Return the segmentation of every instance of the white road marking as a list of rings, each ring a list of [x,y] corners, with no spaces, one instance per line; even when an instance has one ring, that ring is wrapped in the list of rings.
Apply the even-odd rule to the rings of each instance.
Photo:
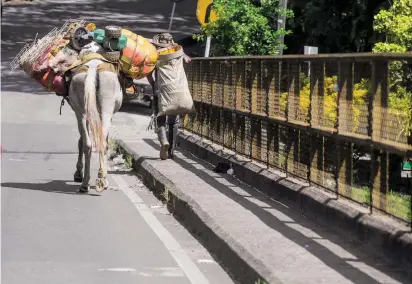
[[[136,270],[132,268],[108,268],[104,269],[98,269],[98,271],[106,271],[121,272],[136,272]]]
[[[209,282],[193,261],[187,255],[180,245],[158,220],[153,214],[150,209],[138,195],[131,189],[129,187],[122,177],[117,175],[112,175],[113,180],[118,186],[131,201],[142,217],[148,225],[156,234],[163,243],[177,263],[186,275],[190,282],[194,284],[209,284]]]
[[[211,264],[215,263],[213,260],[209,259],[198,259],[197,262],[200,263]]]
[[[158,267],[156,268],[148,268],[142,269],[145,271],[139,271],[139,273],[136,269],[132,268],[102,268],[98,269],[98,271],[105,272],[125,272],[140,275],[138,276],[149,277],[185,277],[185,275],[181,269],[182,268],[176,267]]]

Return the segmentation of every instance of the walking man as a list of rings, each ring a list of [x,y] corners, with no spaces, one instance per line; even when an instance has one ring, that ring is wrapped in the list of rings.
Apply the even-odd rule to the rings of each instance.
[[[180,120],[179,115],[157,116],[158,112],[159,112],[158,101],[159,100],[157,91],[159,87],[157,83],[157,72],[156,67],[147,77],[149,82],[153,89],[154,97],[152,107],[153,105],[153,111],[156,118],[157,126],[158,127],[157,132],[158,138],[161,145],[160,156],[161,159],[164,160],[171,158],[173,159],[173,152],[175,148],[178,131],[179,124]],[[153,37],[152,43],[158,48],[163,48],[173,44],[174,42],[172,35],[169,33],[162,33]],[[184,61],[187,63],[191,61],[190,57],[184,54]],[[166,132],[166,123],[168,127],[168,132]],[[153,80],[153,72],[155,78]]]

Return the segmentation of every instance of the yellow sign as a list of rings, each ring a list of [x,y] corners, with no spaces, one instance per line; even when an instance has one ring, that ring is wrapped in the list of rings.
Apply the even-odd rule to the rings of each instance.
[[[199,22],[202,26],[203,26],[209,22],[211,20],[215,22],[217,18],[215,13],[212,9],[213,0],[198,0],[197,5],[196,15]]]

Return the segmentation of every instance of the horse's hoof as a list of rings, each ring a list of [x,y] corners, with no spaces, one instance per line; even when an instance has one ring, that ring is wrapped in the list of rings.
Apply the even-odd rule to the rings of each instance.
[[[95,187],[97,192],[102,192],[105,188],[105,183],[103,178],[97,178],[96,183],[96,187]]]
[[[81,186],[78,190],[77,192],[80,193],[88,193],[89,191],[89,187],[85,187]]]
[[[74,176],[74,182],[79,183],[83,182],[83,178],[79,176]]]
[[[108,190],[109,186],[108,180],[106,179],[104,179],[104,190]]]
[[[78,182],[83,182],[83,178],[82,175],[80,175],[76,170],[76,173],[74,175],[74,182],[80,183]]]

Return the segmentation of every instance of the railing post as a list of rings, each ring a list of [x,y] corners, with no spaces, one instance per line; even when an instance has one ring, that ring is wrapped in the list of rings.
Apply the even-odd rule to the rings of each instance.
[[[318,62],[310,62],[310,103],[308,113],[303,113],[304,115],[308,115],[307,119],[311,126],[312,127],[317,127],[321,126],[321,119],[323,116],[323,111],[324,103],[323,105],[324,89],[324,61]],[[325,166],[324,159],[325,155],[324,150],[324,140],[322,135],[312,132],[310,142],[310,158],[308,180],[312,182],[322,185],[324,184],[324,174]]]
[[[225,135],[226,125],[225,118],[226,110],[224,110],[225,100],[225,95],[226,87],[225,89],[227,75],[225,62],[224,61],[220,61],[220,66],[219,64],[220,72],[220,78],[219,78],[221,90],[221,103],[220,115],[221,119],[220,124],[221,122],[221,129],[220,127],[222,138],[222,143],[223,151],[225,148]]]
[[[207,123],[206,127],[207,131],[206,137],[212,138],[211,139],[213,143],[213,137],[211,134],[211,126],[212,106],[212,98],[213,96],[212,91],[213,93],[212,87],[213,87],[211,75],[212,71],[211,72],[212,68],[213,61],[209,59],[207,62],[207,78],[206,83],[208,87],[207,86],[206,93],[206,97],[208,106],[207,109]]]
[[[198,134],[200,133],[199,128],[199,123],[201,112],[201,91],[199,86],[200,80],[200,67],[201,61],[192,61],[193,66],[192,70],[193,74],[192,79],[193,77],[193,98],[195,102],[195,107],[196,111],[193,115],[193,124],[192,122],[193,131]]]
[[[250,99],[250,112],[254,115],[264,115],[265,109],[262,113],[262,93],[261,60],[252,60],[250,66],[249,79]],[[254,118],[253,119],[251,115],[250,120],[250,150],[252,159],[262,160],[261,154],[262,144],[262,120]]]
[[[279,84],[280,78],[275,76],[275,74],[279,74],[279,63],[277,62],[269,61],[266,65],[267,75],[265,79],[265,91],[266,89],[268,103],[267,104],[267,113],[269,117],[275,117],[277,112],[276,113],[275,108],[276,96],[280,97],[280,92],[279,88],[276,88],[276,85]]]
[[[310,105],[310,121],[311,127],[316,127],[323,126],[322,120],[324,116],[323,117],[324,109],[324,74],[325,76],[324,67],[324,62],[312,62],[311,65],[311,73],[310,80],[311,84],[310,99],[311,100]]]
[[[244,91],[245,89],[245,62],[243,61],[239,61],[237,62],[236,63],[236,72],[235,70],[236,76],[236,88],[235,86],[236,92],[236,110],[243,110],[243,102],[245,95],[246,95]]]
[[[299,106],[299,102],[300,84],[299,80],[300,70],[300,63],[298,60],[294,60],[289,62],[288,70],[289,74],[289,90],[288,94],[287,113],[287,117],[288,121],[293,121],[297,119],[297,114]]]
[[[204,90],[204,82],[205,78],[204,73],[204,67],[205,61],[201,61],[200,64],[199,70],[199,75],[200,83],[199,81],[200,87],[201,107],[200,123],[199,128],[200,126],[200,135],[203,139],[204,133],[204,125],[206,117],[205,112],[205,102],[204,95],[205,97]]]
[[[339,65],[339,74],[338,78],[339,82],[338,103],[338,134],[342,134],[351,131],[351,120],[353,118],[352,111],[353,89],[353,80],[354,76],[353,69],[353,61],[341,61]],[[337,194],[350,198],[352,194],[353,172],[353,160],[352,162],[353,150],[352,143],[348,143],[338,139],[337,143],[338,147],[336,175]]]
[[[270,116],[269,115],[269,93],[270,87],[269,70],[268,63],[265,59],[261,63],[261,92],[265,99],[265,103],[264,112],[266,117]],[[262,134],[264,130],[266,143],[265,146],[266,155],[265,157],[267,170],[270,166],[269,161],[269,151],[270,147],[269,143],[269,134],[271,126],[270,122],[267,121],[265,124],[265,127],[262,127]]]
[[[292,122],[296,120],[296,114],[297,110],[296,103],[300,104],[299,103],[299,82],[300,64],[299,60],[292,60],[288,62],[288,91],[287,106],[286,110],[287,114],[287,121]],[[298,139],[299,139],[298,130],[289,126],[287,128],[287,134],[286,159],[286,171],[295,174],[296,172],[296,162],[298,159],[299,146]]]
[[[248,115],[245,116],[245,142],[247,141],[248,145],[245,143],[244,151],[245,155],[247,152],[248,154],[249,159],[252,159],[253,152],[252,151],[252,134],[253,136],[252,127],[252,120],[250,115],[252,112],[252,86],[253,82],[252,73],[252,62],[248,59],[245,64],[245,80],[246,86],[247,100],[245,108],[244,108],[247,113],[248,111]],[[246,146],[248,146],[248,149],[246,151]]]
[[[251,60],[250,64],[249,79],[249,84],[248,88],[250,92],[250,109],[251,113],[255,114],[258,113],[258,99],[259,94],[258,92],[259,84],[258,80],[260,79],[259,76],[259,71],[260,61],[258,60]]]
[[[389,90],[388,81],[388,60],[374,60],[372,63],[372,97],[371,95],[372,105],[371,112],[369,116],[372,120],[370,125],[371,127],[371,135],[372,141],[382,141],[382,123],[385,119],[387,111]],[[384,151],[372,149],[372,174],[371,187],[372,191],[371,198],[372,198],[371,203],[373,208],[377,208],[386,212],[387,205],[386,207],[389,183],[388,185],[389,169],[389,155]]]
[[[353,68],[353,62],[349,61],[340,62],[339,75],[339,81],[338,104],[338,133],[350,132],[353,130],[351,124],[353,117],[352,105],[353,99],[353,82],[354,77]]]
[[[233,110],[235,110],[236,106],[236,88],[234,87],[233,80],[233,63],[229,61],[228,64],[229,71],[228,74],[228,80],[229,92],[228,92],[230,95],[227,101],[231,103],[225,107],[230,107],[231,111],[230,113],[231,125],[230,123],[231,127],[230,144],[230,149],[233,150],[236,139],[235,136],[236,132],[235,131],[235,114]]]
[[[244,60],[239,60],[236,64],[235,74],[236,80],[235,82],[236,86],[235,88],[236,92],[236,110],[245,111],[243,105],[245,98],[248,98],[246,91],[245,93],[246,86],[245,77],[246,65]],[[243,150],[245,146],[245,129],[246,129],[244,116],[240,114],[236,113],[236,140],[235,149],[237,153],[245,154]]]

